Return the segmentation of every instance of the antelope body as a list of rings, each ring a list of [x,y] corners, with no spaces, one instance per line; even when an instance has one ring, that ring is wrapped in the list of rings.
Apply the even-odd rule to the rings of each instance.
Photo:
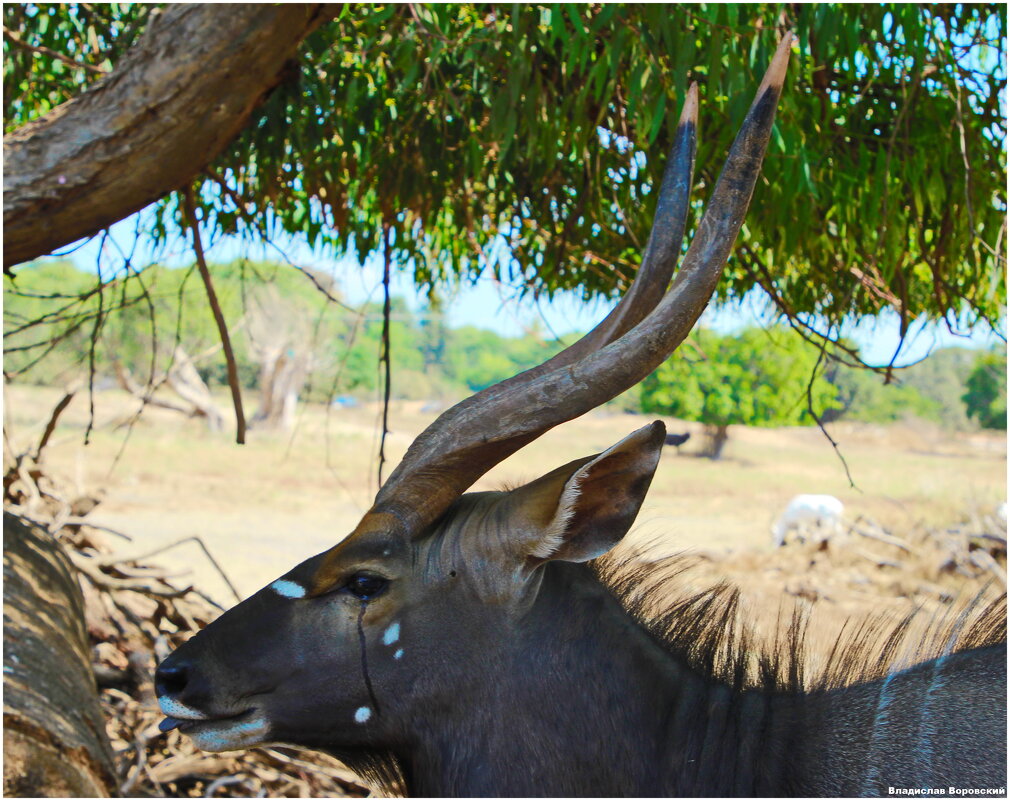
[[[435,796],[744,795],[887,795],[887,787],[999,787],[1005,779],[1005,643],[956,653],[955,642],[989,642],[991,633],[953,637],[939,659],[849,687],[804,690],[798,681],[773,679],[797,673],[797,664],[764,662],[757,684],[746,681],[749,646],[722,632],[735,606],[732,595],[713,593],[670,611],[662,627],[644,619],[616,582],[601,575],[601,560],[629,531],[648,489],[665,440],[661,422],[646,426],[602,453],[576,460],[512,491],[462,494],[485,471],[550,428],[590,410],[648,375],[682,341],[709,300],[740,226],[761,165],[788,59],[790,36],[778,48],[671,288],[669,284],[685,227],[694,156],[696,89],[690,89],[657,202],[656,221],[637,279],[611,315],[582,340],[540,366],[488,389],[444,412],[413,444],[353,533],[339,545],[306,561],[225,614],[167,658],[157,671],[156,686],[167,729],[179,727],[202,749],[220,751],[276,741],[325,750],[392,790]]]

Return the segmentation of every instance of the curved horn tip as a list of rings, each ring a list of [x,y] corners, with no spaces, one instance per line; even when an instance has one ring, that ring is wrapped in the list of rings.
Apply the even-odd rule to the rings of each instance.
[[[687,91],[680,119],[678,125],[682,126],[686,124],[691,124],[697,127],[698,115],[698,84],[694,80]]]
[[[780,90],[783,84],[791,53],[792,45],[797,41],[797,37],[791,32],[786,32],[779,43],[775,54],[767,70],[757,93],[759,97],[767,87],[772,87]]]

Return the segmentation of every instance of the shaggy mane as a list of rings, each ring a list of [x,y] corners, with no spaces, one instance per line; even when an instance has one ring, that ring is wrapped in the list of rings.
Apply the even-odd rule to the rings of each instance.
[[[810,658],[808,635],[811,605],[796,598],[785,611],[780,608],[775,631],[769,642],[755,634],[752,625],[758,618],[742,611],[741,591],[726,580],[694,592],[684,575],[702,561],[697,555],[682,554],[643,564],[637,553],[610,554],[588,563],[588,567],[633,618],[672,654],[700,673],[741,691],[752,688],[773,692],[800,693],[815,692],[872,680],[928,659],[977,647],[1006,643],[1006,592],[986,603],[990,585],[964,601],[930,616],[919,607],[906,614],[885,613],[846,620],[827,656],[818,663]],[[338,751],[328,751],[387,795],[404,795],[410,779],[406,766],[391,753]]]
[[[701,561],[693,554],[680,554],[647,563],[640,562],[638,553],[618,555],[610,553],[590,563],[590,568],[633,618],[670,652],[698,672],[739,690],[754,688],[774,692],[801,693],[821,691],[873,680],[930,659],[978,647],[1006,643],[1007,616],[1006,591],[988,602],[989,583],[967,600],[930,615],[918,606],[906,614],[887,612],[846,620],[826,658],[812,659],[808,639],[811,604],[798,599],[780,608],[773,637],[757,637],[752,626],[758,618],[741,610],[741,591],[726,580],[693,592],[682,577]]]

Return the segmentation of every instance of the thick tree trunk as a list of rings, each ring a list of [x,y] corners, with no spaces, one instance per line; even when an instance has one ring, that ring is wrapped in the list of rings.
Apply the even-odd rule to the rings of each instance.
[[[704,455],[714,460],[720,459],[725,445],[728,439],[728,425],[717,425],[713,424],[705,426],[706,442]]]
[[[260,405],[251,422],[258,428],[290,430],[294,424],[298,398],[307,378],[309,357],[293,348],[276,347],[264,350],[261,356],[260,385]]]
[[[177,4],[152,17],[147,31],[107,78],[74,99],[4,137],[4,263],[5,269],[97,232],[189,182],[240,132],[258,102],[280,81],[283,69],[304,37],[334,13],[336,6],[311,4]]]
[[[5,796],[32,797],[80,796],[99,797],[115,794],[118,790],[111,751],[99,705],[84,620],[84,603],[74,570],[62,548],[47,532],[13,515],[4,512],[4,607],[3,662],[4,680],[3,787]]]

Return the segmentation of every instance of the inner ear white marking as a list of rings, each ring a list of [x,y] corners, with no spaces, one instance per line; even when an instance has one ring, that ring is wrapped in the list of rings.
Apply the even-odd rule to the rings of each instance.
[[[366,723],[371,717],[372,712],[370,708],[366,706],[362,706],[355,711],[354,716],[355,721],[360,724]]]
[[[290,598],[303,598],[306,594],[306,589],[302,586],[294,582],[287,580],[279,579],[271,584],[270,588],[280,596]]]
[[[388,646],[393,644],[398,641],[400,633],[400,626],[398,622],[395,622],[387,628],[383,635],[383,643]]]
[[[393,658],[397,660],[401,659],[404,653],[404,649],[400,648],[393,654]]]
[[[530,555],[541,560],[549,558],[560,548],[564,541],[564,536],[571,520],[575,513],[575,505],[581,493],[580,483],[588,474],[587,468],[598,460],[593,461],[576,472],[566,483],[560,496],[556,513],[551,523],[543,533],[540,540]]]

